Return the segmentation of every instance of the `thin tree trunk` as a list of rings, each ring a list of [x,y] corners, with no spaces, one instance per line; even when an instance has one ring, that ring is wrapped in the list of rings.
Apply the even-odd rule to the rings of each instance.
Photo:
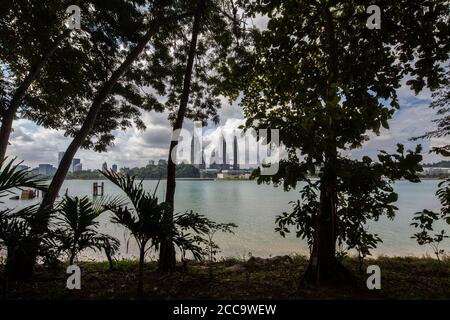
[[[2,115],[2,121],[0,131],[0,159],[2,159],[6,156],[6,152],[8,145],[14,119],[21,102],[32,83],[38,76],[42,69],[56,51],[58,47],[70,32],[68,28],[58,36],[47,51],[32,67],[30,71],[15,92],[7,108]]]
[[[94,126],[98,115],[100,113],[102,105],[118,81],[129,69],[133,63],[144,49],[151,38],[155,34],[159,27],[158,25],[153,25],[151,28],[132,51],[128,55],[124,62],[120,66],[111,76],[98,92],[80,129],[65,152],[63,157],[54,176],[42,202],[40,208],[42,210],[48,209],[52,207],[64,180],[68,172],[73,159],[76,153],[84,142]]]
[[[57,170],[44,197],[39,209],[37,220],[30,233],[34,235],[41,235],[47,227],[49,218],[49,211],[53,206],[59,191],[69,170],[72,160],[79,149],[94,126],[97,117],[101,109],[102,105],[120,78],[128,71],[132,64],[144,49],[152,37],[156,33],[163,21],[156,21],[150,28],[138,44],[128,55],[119,68],[114,71],[109,79],[101,88],[95,97],[84,122],[82,126],[70,144],[61,160]],[[21,277],[26,278],[32,275],[33,268],[39,243],[35,243],[29,248],[30,252],[25,254],[19,254],[18,258],[25,269],[24,273]]]
[[[199,0],[195,14],[187,62],[184,74],[183,90],[177,115],[173,128],[173,134],[182,128],[189,100],[194,62],[197,48],[198,37],[201,31],[201,29],[205,0]],[[178,139],[176,140],[172,140],[170,144],[167,168],[167,179],[166,196],[165,201],[171,205],[172,210],[166,218],[168,223],[173,222],[173,216],[174,200],[176,184],[176,164],[172,156],[173,151],[178,144]],[[176,265],[176,259],[175,250],[172,239],[166,239],[161,244],[159,262],[159,269],[166,272],[174,270]]]
[[[110,247],[106,247],[104,248],[105,252],[105,253],[107,257],[107,259],[109,263],[110,270],[113,270],[114,268],[113,257],[112,259],[111,251]]]
[[[142,299],[144,296],[143,280],[144,272],[145,252],[145,243],[141,245],[140,252],[139,264],[138,277],[137,296],[138,299]]]
[[[73,265],[74,260],[75,256],[75,254],[74,250],[72,250],[69,262],[70,265]]]

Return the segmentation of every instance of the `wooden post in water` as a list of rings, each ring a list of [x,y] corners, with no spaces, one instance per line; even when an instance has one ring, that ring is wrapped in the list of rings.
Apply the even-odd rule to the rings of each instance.
[[[101,184],[97,183],[99,182],[94,182],[93,185],[93,196],[103,196],[104,194],[104,182],[101,182]],[[100,188],[100,192],[99,194],[99,190]]]

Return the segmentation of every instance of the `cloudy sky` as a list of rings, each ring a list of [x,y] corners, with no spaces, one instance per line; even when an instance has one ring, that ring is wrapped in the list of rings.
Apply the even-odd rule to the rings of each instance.
[[[114,146],[110,147],[106,153],[98,153],[86,150],[80,150],[76,157],[81,158],[84,169],[98,169],[104,161],[110,166],[114,163],[122,167],[144,166],[151,160],[166,159],[171,133],[171,129],[165,113],[153,113],[143,113],[143,119],[147,126],[147,130],[143,131],[132,129],[114,132],[116,138]],[[421,143],[424,148],[424,157],[426,163],[441,160],[436,156],[427,153],[431,145],[440,145],[450,142],[443,139],[427,140],[416,142],[408,141],[412,137],[420,135],[434,127],[432,120],[436,117],[435,112],[428,107],[432,97],[428,91],[415,96],[406,86],[402,86],[398,91],[401,103],[401,108],[390,122],[391,130],[383,130],[380,136],[373,136],[362,149],[352,151],[347,155],[360,158],[363,155],[375,156],[379,150],[394,151],[397,143],[402,143],[413,149],[416,143]],[[58,152],[65,150],[70,142],[69,138],[64,137],[63,132],[42,128],[27,120],[17,120],[15,122],[8,153],[24,161],[25,164],[34,167],[41,163],[57,164]],[[207,142],[217,136],[221,130],[231,131],[243,123],[243,113],[237,103],[231,105],[223,98],[223,107],[220,113],[222,119],[218,126],[211,126],[205,130],[204,137]],[[188,121],[185,126],[187,130],[192,130],[194,124]]]
[[[390,130],[383,129],[379,136],[371,135],[371,139],[360,149],[347,152],[348,157],[361,158],[364,154],[375,158],[380,150],[395,152],[397,143],[401,143],[412,149],[419,143],[423,145],[424,162],[436,162],[443,159],[428,152],[432,146],[450,144],[449,138],[414,141],[408,141],[412,137],[419,136],[434,128],[432,120],[436,118],[436,112],[427,107],[431,101],[431,94],[425,91],[417,96],[404,84],[398,91],[401,107],[390,122]],[[87,150],[81,150],[77,153],[76,157],[81,159],[84,169],[100,169],[103,162],[107,162],[109,166],[116,164],[120,167],[128,167],[145,166],[149,160],[167,159],[171,130],[166,113],[152,113],[143,113],[143,120],[147,127],[146,131],[140,131],[134,128],[126,131],[113,132],[116,138],[114,145],[110,147],[106,153],[98,153]],[[11,138],[11,144],[8,149],[8,154],[24,161],[27,166],[34,167],[41,163],[57,164],[58,152],[65,151],[71,140],[63,136],[63,132],[42,128],[27,120],[17,120],[14,124],[14,131]],[[237,103],[230,105],[226,99],[222,99],[223,105],[219,113],[221,120],[219,126],[210,126],[204,130],[203,137],[205,145],[213,141],[223,132],[229,134],[243,123],[243,112]],[[249,22],[261,29],[265,29],[267,24],[267,18],[259,16]],[[186,121],[184,127],[192,133],[194,123]],[[231,157],[231,148],[228,147],[228,157]],[[205,152],[211,152],[211,148],[206,147]]]

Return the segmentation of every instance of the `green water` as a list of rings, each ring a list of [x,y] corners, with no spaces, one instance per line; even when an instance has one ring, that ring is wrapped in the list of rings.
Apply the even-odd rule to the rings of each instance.
[[[182,211],[190,209],[205,215],[218,222],[234,222],[239,226],[235,235],[228,235],[218,234],[214,240],[221,246],[221,256],[245,256],[252,255],[265,257],[284,254],[300,253],[307,254],[308,250],[305,241],[297,239],[293,235],[283,238],[274,232],[274,221],[276,216],[282,212],[290,210],[291,206],[289,202],[298,199],[298,191],[283,192],[282,188],[276,188],[270,185],[259,185],[251,181],[177,181],[176,200],[176,211]],[[433,253],[429,248],[418,246],[414,240],[410,238],[414,230],[410,225],[413,213],[425,208],[439,210],[439,202],[435,195],[438,181],[432,180],[426,180],[419,184],[402,181],[395,183],[395,189],[399,195],[399,200],[396,204],[399,210],[394,221],[383,218],[376,222],[370,223],[369,229],[379,235],[384,241],[373,254],[396,256],[414,255],[419,256]],[[122,227],[109,222],[110,218],[108,213],[100,218],[100,226],[101,230],[119,238],[122,242],[120,257],[137,257],[137,247],[131,240],[127,243],[129,236]],[[69,195],[83,196],[92,194],[92,181],[82,180],[67,180],[64,184],[61,193],[68,189]],[[35,199],[26,201],[7,200],[2,206],[15,207],[21,207],[35,203],[40,200]],[[105,181],[105,195],[112,195],[122,194],[120,190],[110,182]],[[84,258],[93,259],[104,259],[101,255],[90,252],[85,254]],[[144,181],[144,186],[149,190],[153,190],[157,181]],[[157,194],[162,198],[165,191],[165,181],[162,181]],[[443,247],[449,247],[448,241]]]

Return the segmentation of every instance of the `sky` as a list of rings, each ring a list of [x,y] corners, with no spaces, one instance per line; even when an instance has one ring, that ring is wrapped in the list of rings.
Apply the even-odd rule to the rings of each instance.
[[[394,153],[397,143],[401,143],[412,149],[419,143],[424,147],[424,162],[435,162],[443,159],[435,155],[428,153],[430,147],[450,143],[448,138],[414,141],[409,141],[411,137],[419,136],[434,128],[432,120],[436,118],[435,110],[428,108],[431,101],[431,94],[427,91],[416,96],[404,84],[398,91],[401,107],[390,122],[390,130],[383,129],[380,136],[370,135],[371,139],[361,148],[347,152],[348,157],[359,158],[365,155],[375,158],[380,149]],[[107,153],[98,153],[88,150],[80,150],[75,157],[80,158],[84,169],[100,169],[103,162],[107,162],[109,167],[113,164],[117,164],[120,168],[127,167],[145,166],[149,160],[167,159],[169,142],[171,137],[171,129],[166,113],[145,112],[142,119],[148,128],[144,131],[140,131],[135,128],[113,132],[116,138],[113,146],[109,147]],[[27,120],[20,119],[15,121],[8,151],[8,155],[16,157],[30,167],[35,167],[41,163],[57,164],[58,152],[65,150],[72,139],[64,136],[63,132],[41,127]],[[219,135],[221,131],[231,132],[244,122],[243,112],[237,103],[229,104],[226,99],[222,99],[223,105],[219,113],[221,120],[218,126],[211,125],[204,130],[204,137],[205,145]],[[192,132],[194,124],[190,121],[186,121],[184,127]]]
[[[406,78],[402,85],[397,91],[401,107],[389,122],[390,130],[382,129],[380,136],[369,134],[371,139],[360,149],[344,152],[348,157],[357,158],[367,155],[375,159],[380,150],[395,152],[397,143],[403,143],[407,148],[415,149],[415,145],[420,143],[423,147],[424,163],[438,162],[443,158],[429,153],[430,147],[450,144],[449,138],[413,141],[409,138],[419,136],[435,128],[432,120],[436,118],[435,110],[428,108],[431,101],[431,93],[425,90],[416,96],[405,84]],[[148,128],[144,131],[140,131],[135,128],[113,132],[115,139],[114,145],[108,148],[107,153],[98,153],[87,150],[79,150],[75,157],[81,159],[84,169],[100,169],[104,161],[110,167],[116,163],[120,168],[145,166],[151,160],[167,159],[169,144],[171,136],[171,129],[166,113],[143,112],[142,119]],[[34,167],[41,163],[48,163],[57,166],[58,152],[64,151],[72,140],[64,136],[63,132],[41,127],[27,120],[19,119],[14,122],[14,131],[11,136],[8,155],[24,161],[27,166]],[[206,146],[223,132],[229,133],[243,124],[244,118],[242,110],[237,103],[230,104],[225,97],[222,101],[222,108],[219,112],[221,121],[217,127],[211,125],[204,130],[203,136]],[[265,30],[267,23],[267,18],[259,16],[251,20],[251,24]],[[190,121],[185,121],[184,128],[192,132],[194,124]],[[207,146],[206,151],[211,152]],[[232,152],[230,147],[227,152]]]

